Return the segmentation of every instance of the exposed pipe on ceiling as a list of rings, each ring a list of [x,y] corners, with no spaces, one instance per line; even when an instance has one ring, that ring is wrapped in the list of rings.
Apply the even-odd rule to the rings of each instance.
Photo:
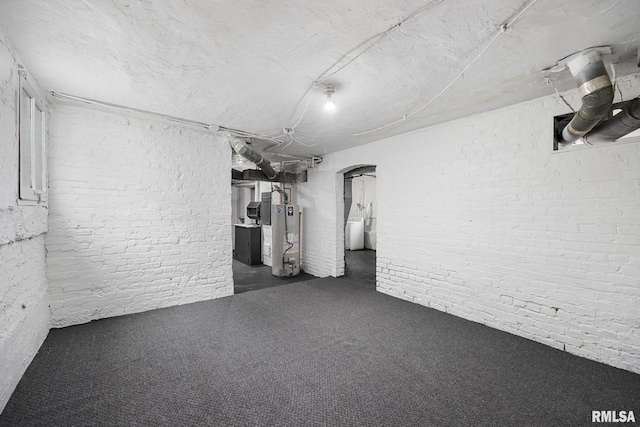
[[[76,104],[119,111],[121,113],[133,113],[147,116],[151,116],[171,122],[215,132],[226,129],[214,124],[210,124],[158,113],[146,110],[139,109],[97,100],[75,96],[67,94],[51,91],[49,99],[56,105],[59,101],[63,103]]]
[[[626,103],[620,112],[608,120],[602,122],[591,131],[585,138],[586,142],[591,144],[598,143],[612,142],[640,128],[640,97]]]
[[[582,106],[562,132],[563,142],[571,142],[575,141],[589,132],[609,113],[613,102],[614,93],[612,84],[600,56],[598,50],[588,50],[578,54],[566,63],[579,86],[579,90],[582,98]]]
[[[264,159],[261,153],[256,152],[248,145],[246,141],[238,137],[231,137],[229,142],[234,151],[239,155],[254,163],[257,166],[263,171],[269,180],[275,180],[277,173],[272,167],[268,160]]]

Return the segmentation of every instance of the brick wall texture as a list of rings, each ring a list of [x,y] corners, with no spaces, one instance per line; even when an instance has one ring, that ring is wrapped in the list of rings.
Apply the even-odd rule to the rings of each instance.
[[[343,172],[358,166],[377,165],[377,289],[382,292],[640,374],[640,142],[552,152],[552,117],[569,109],[553,95],[325,156],[323,164],[309,171],[308,182],[294,186],[295,199],[303,211],[302,269],[319,277],[344,275]],[[230,148],[222,136],[139,117],[124,117],[92,109],[58,106],[51,113],[49,136],[49,202],[31,207],[17,203],[18,149],[15,100],[18,83],[15,54],[0,33],[0,321],[0,411],[51,327],[60,327],[103,318],[226,296],[233,294],[231,225]],[[621,78],[618,84],[626,100],[640,94],[640,75]],[[576,90],[566,95],[576,107],[580,103]]]
[[[17,67],[19,62],[15,53],[2,33],[0,33],[0,413],[5,406],[14,389],[47,335],[49,328],[49,308],[47,302],[47,284],[45,270],[45,259],[44,234],[47,229],[47,204],[25,205],[18,203],[18,166],[19,158],[16,101],[19,85]]]
[[[123,117],[95,110],[59,107],[53,111],[50,123],[50,200],[49,231],[46,242],[52,326],[57,327],[87,322],[91,320],[220,297],[233,294],[231,229],[230,148],[224,139],[211,133],[143,119]]]
[[[325,157],[319,168],[309,171],[309,180],[297,189],[306,216],[303,269],[319,276],[343,275],[342,172],[360,164],[377,164],[378,238],[377,265],[377,289],[381,292],[469,319],[575,354],[640,373],[640,143],[620,143],[552,153],[552,116],[568,112],[566,106],[555,97],[547,97],[432,127]],[[640,75],[624,78],[618,83],[627,100],[640,94]],[[568,97],[577,108],[581,103],[575,90]]]

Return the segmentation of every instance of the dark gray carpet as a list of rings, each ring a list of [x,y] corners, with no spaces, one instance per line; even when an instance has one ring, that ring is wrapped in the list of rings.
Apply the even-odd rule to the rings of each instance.
[[[350,278],[356,279],[363,282],[369,283],[374,290],[375,288],[376,264],[376,251],[374,250],[362,249],[364,250],[345,251],[345,275]]]
[[[234,294],[277,286],[300,282],[312,279],[316,277],[301,271],[298,275],[290,277],[279,277],[273,276],[271,267],[263,264],[257,265],[248,265],[234,259],[233,262]]]
[[[257,265],[248,265],[234,259],[233,262],[234,294],[288,284],[300,282],[312,279],[316,277],[301,271],[298,275],[291,277],[277,277],[272,275],[272,268],[263,264]],[[372,250],[359,250],[355,251],[345,251],[345,275],[365,281],[375,288],[375,273],[376,251]]]
[[[221,299],[97,321],[87,324],[51,331],[0,418],[1,426],[163,425],[255,426],[591,426],[591,410],[634,410],[640,416],[640,376],[591,361],[449,315],[375,292],[369,283],[351,278],[317,279],[240,294]]]

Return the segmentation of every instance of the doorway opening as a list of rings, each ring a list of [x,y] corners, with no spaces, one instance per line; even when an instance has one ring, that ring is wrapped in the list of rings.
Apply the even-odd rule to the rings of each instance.
[[[374,287],[376,286],[376,259],[377,237],[377,214],[376,165],[368,165],[355,168],[344,173],[344,231],[345,275],[360,280]]]
[[[272,198],[282,196],[280,193],[285,192],[290,196],[292,192],[291,188],[283,184],[279,184],[284,191],[274,192],[275,185],[270,182],[258,181],[238,181],[232,183],[232,236],[233,254],[232,267],[234,283],[234,294],[257,290],[309,280],[315,277],[302,271],[298,274],[290,277],[280,276],[274,276],[272,269],[272,231],[271,210]]]

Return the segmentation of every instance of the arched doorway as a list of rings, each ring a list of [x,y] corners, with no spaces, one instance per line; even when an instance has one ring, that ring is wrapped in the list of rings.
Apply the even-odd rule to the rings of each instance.
[[[377,234],[377,216],[376,165],[366,165],[356,167],[344,173],[344,219],[343,226],[344,232],[345,276],[356,278],[375,287]]]

